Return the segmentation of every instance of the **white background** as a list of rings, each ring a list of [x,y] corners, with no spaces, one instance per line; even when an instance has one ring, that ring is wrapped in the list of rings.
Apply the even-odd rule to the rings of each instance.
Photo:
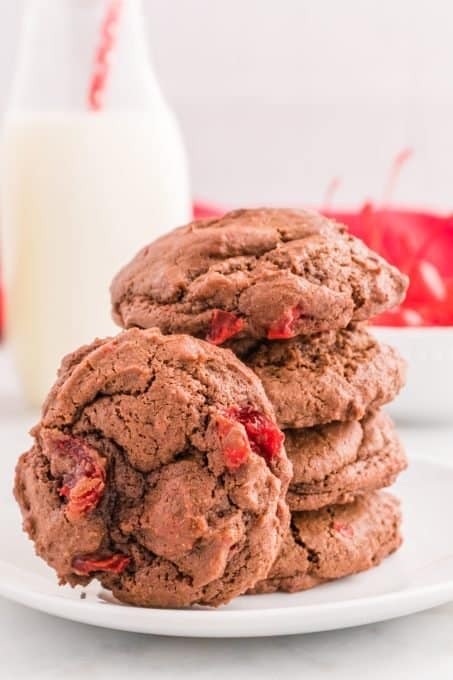
[[[414,155],[402,174],[395,193],[395,202],[433,207],[447,211],[453,210],[453,3],[449,0],[144,0],[151,51],[162,86],[180,118],[188,145],[195,193],[200,197],[228,205],[265,204],[320,204],[331,179],[338,175],[342,182],[336,197],[337,204],[355,205],[368,198],[380,201],[392,159],[403,147],[413,147]],[[4,107],[14,61],[23,0],[0,0],[0,114]]]
[[[414,155],[401,176],[394,200],[453,211],[453,2],[449,0],[144,0],[152,55],[165,92],[180,117],[189,150],[195,194],[228,205],[260,203],[320,204],[329,181],[336,176],[343,178],[336,200],[343,205],[357,204],[370,197],[380,200],[392,158],[404,147],[413,147]],[[2,601],[0,605],[0,676],[6,680],[64,678],[229,678],[254,678],[307,677],[313,680],[332,680],[368,678],[451,680],[453,672],[453,604],[400,620],[347,631],[272,640],[233,641],[175,640],[117,633],[55,619]],[[4,109],[17,46],[22,0],[0,0],[0,116]],[[451,454],[451,431],[404,434],[411,451]]]

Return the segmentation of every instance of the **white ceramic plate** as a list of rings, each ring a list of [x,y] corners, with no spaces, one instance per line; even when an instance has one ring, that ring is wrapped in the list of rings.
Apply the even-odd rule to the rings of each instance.
[[[397,617],[432,607],[453,599],[453,532],[450,525],[453,512],[453,467],[417,458],[413,460],[409,471],[402,476],[395,490],[404,503],[406,544],[399,552],[371,571],[333,583],[329,583],[304,593],[245,596],[220,609],[163,610],[134,608],[116,603],[108,593],[95,584],[84,590],[86,596],[81,600],[81,590],[57,586],[54,574],[43,562],[34,556],[32,545],[19,530],[19,518],[14,503],[8,501],[2,512],[2,543],[0,549],[0,594],[12,600],[56,616],[105,627],[137,632],[190,637],[249,637],[305,633],[360,625]]]

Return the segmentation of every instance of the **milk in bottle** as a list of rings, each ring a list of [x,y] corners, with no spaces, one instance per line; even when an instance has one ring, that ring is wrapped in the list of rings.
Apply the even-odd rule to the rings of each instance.
[[[185,223],[192,215],[185,153],[177,123],[162,95],[151,67],[144,37],[139,0],[31,0],[24,24],[22,49],[3,136],[1,190],[2,194],[3,258],[6,281],[6,312],[7,334],[26,397],[34,405],[40,404],[55,378],[56,370],[63,355],[98,337],[118,332],[110,318],[109,284],[114,274],[139,248],[172,227]]]

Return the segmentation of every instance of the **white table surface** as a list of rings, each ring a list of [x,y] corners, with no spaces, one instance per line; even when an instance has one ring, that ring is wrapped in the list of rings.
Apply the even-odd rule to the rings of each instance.
[[[364,680],[386,679],[393,680],[428,678],[432,680],[453,680],[453,603],[419,614],[387,622],[336,632],[276,638],[229,640],[175,639],[111,631],[58,619],[0,599],[0,680],[43,679],[50,680],[140,678],[212,678],[216,680],[257,679],[294,677],[310,680]],[[27,430],[37,416],[25,411],[18,395],[11,366],[4,351],[0,351],[0,443],[4,466],[10,475],[11,462],[28,444]],[[427,454],[444,460],[453,459],[453,428],[405,428],[400,430],[409,454]]]

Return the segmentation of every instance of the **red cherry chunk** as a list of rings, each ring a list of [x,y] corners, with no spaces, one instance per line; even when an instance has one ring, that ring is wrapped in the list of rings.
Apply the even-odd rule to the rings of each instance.
[[[225,457],[226,465],[230,470],[235,470],[248,460],[251,450],[250,443],[247,436],[246,430],[242,424],[231,418],[219,414],[217,417],[217,426],[220,439],[221,439],[223,451]]]
[[[300,309],[298,306],[289,308],[283,312],[282,316],[273,323],[269,328],[267,334],[267,338],[271,340],[284,339],[288,339],[294,337],[296,333],[294,326],[296,322],[300,319],[302,314]]]
[[[63,476],[63,483],[58,493],[67,500],[65,511],[69,519],[77,519],[87,514],[97,506],[103,494],[105,487],[105,463],[96,450],[80,438],[68,437],[63,437],[56,442],[57,454],[71,457],[74,463],[74,471]]]
[[[220,345],[241,331],[244,326],[244,321],[232,313],[218,309],[215,309],[212,316],[209,330],[206,336],[206,340],[216,345]]]
[[[335,522],[334,521],[333,526],[334,531],[346,538],[353,538],[354,536],[354,530],[352,526],[348,524],[339,522]]]
[[[124,555],[118,553],[110,556],[102,556],[95,554],[76,557],[73,561],[72,565],[75,572],[82,575],[87,575],[96,571],[102,571],[117,574],[121,574],[130,562],[130,558]]]
[[[71,489],[67,481],[60,489],[60,495],[68,499],[68,503],[66,507],[66,513],[71,519],[76,519],[87,514],[97,506],[102,495],[105,486],[104,481],[100,478],[93,478],[81,477]]]
[[[269,463],[272,459],[280,454],[281,449],[284,439],[284,435],[274,422],[263,414],[248,406],[239,408],[235,407],[228,410],[228,415],[243,425],[252,451],[261,456]]]

